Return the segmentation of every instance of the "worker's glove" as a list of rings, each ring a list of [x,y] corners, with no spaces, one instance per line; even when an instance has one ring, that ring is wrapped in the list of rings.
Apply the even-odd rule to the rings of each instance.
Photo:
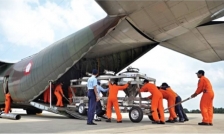
[[[197,94],[195,93],[191,95],[191,98],[193,98],[197,96]]]

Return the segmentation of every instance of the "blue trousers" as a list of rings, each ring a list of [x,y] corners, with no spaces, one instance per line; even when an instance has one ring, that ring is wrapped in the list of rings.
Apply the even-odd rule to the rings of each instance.
[[[96,96],[94,92],[94,90],[90,89],[92,90],[88,90],[88,100],[89,98],[88,105],[88,116],[87,123],[93,123],[94,115],[96,107]]]
[[[98,101],[96,105],[96,113],[98,117],[102,117],[106,112],[105,110],[102,110],[102,106],[100,101]]]
[[[185,112],[184,111],[182,104],[180,104],[182,113],[183,113],[183,116],[185,120],[188,120],[188,118]]]
[[[183,120],[184,119],[183,114],[181,107],[181,104],[175,106],[175,110],[179,117],[179,120]],[[181,100],[180,96],[177,96],[176,98],[176,102],[175,103],[181,102]]]
[[[96,105],[96,113],[97,115],[101,113],[102,109],[102,106],[100,101],[98,101]]]

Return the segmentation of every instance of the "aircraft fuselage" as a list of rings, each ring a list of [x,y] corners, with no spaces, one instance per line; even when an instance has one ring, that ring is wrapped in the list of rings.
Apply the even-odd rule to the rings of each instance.
[[[3,77],[9,74],[8,82],[8,86],[9,92],[14,103],[27,103],[33,100],[43,93],[48,86],[48,81],[52,80],[56,81],[83,57],[97,42],[101,38],[106,35],[107,32],[117,24],[121,17],[115,17],[111,18],[107,17],[73,34],[58,41],[36,54],[32,56],[22,60],[6,68],[0,70],[0,76]],[[0,83],[0,104],[4,104],[4,93],[2,88],[4,83]]]

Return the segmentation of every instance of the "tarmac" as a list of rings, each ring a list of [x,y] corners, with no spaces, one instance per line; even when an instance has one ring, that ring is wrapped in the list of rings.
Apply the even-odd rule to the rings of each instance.
[[[211,133],[209,134],[218,133],[224,133],[224,114],[214,114],[214,119],[213,126],[201,126],[197,125],[201,120],[201,114],[188,114],[189,121],[184,123],[166,123],[165,125],[157,124],[152,124],[145,114],[143,120],[139,123],[134,123],[129,120],[128,113],[122,113],[123,119],[123,123],[117,123],[114,118],[111,123],[106,123],[104,119],[100,122],[95,122],[99,125],[86,125],[86,120],[82,120],[72,119],[59,115],[47,112],[43,112],[42,114],[36,115],[26,115],[25,111],[21,110],[13,110],[12,113],[21,114],[21,120],[13,120],[0,118],[0,133],[87,133],[98,133],[96,134],[103,133],[141,133]],[[111,117],[116,118],[115,113]],[[166,118],[170,115],[165,114]]]

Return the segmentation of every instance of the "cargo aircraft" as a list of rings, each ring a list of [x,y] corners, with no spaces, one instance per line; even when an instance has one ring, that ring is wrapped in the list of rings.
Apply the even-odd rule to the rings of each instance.
[[[77,79],[86,76],[86,72],[91,72],[92,68],[97,68],[101,73],[105,69],[112,70],[117,73],[146,53],[158,45],[162,46],[204,62],[215,62],[224,60],[224,22],[220,21],[213,21],[213,20],[224,16],[224,1],[220,0],[213,1],[207,0],[182,1],[160,0],[161,1],[141,0],[124,1],[116,0],[98,0],[96,1],[108,15],[106,17],[68,36],[50,45],[46,48],[36,54],[26,58],[16,63],[11,63],[0,61],[0,106],[4,108],[5,94],[5,90],[8,89],[12,99],[12,108],[22,108],[26,110],[28,114],[33,114],[40,113],[44,110],[35,105],[40,102],[43,96],[43,92],[47,89],[49,80],[64,82],[63,87],[66,96],[67,90],[71,79]],[[52,101],[56,100],[52,95]]]

